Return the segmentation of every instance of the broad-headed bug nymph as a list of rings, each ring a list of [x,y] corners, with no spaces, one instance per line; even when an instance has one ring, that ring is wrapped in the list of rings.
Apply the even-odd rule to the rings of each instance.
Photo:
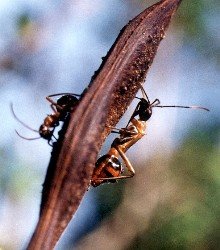
[[[104,183],[115,182],[120,179],[124,179],[133,177],[135,175],[135,171],[130,161],[125,154],[127,150],[145,135],[146,125],[147,127],[147,122],[150,118],[152,114],[152,109],[156,107],[161,108],[185,108],[202,109],[208,111],[208,109],[203,107],[197,106],[179,106],[175,105],[163,106],[160,105],[160,101],[156,98],[151,104],[146,93],[143,87],[141,85],[141,89],[143,97],[141,98],[135,97],[140,100],[135,109],[126,127],[121,129],[113,128],[112,133],[117,133],[120,135],[113,142],[107,154],[99,158],[96,163],[92,176],[91,181],[91,186],[96,187]],[[121,175],[124,171],[122,165],[118,159],[120,156],[128,170],[128,174]],[[138,116],[138,119],[135,118]]]
[[[54,113],[47,115],[43,122],[40,126],[39,130],[33,129],[26,124],[18,118],[14,111],[12,103],[11,105],[11,109],[14,116],[17,121],[30,130],[39,133],[40,137],[31,138],[27,138],[23,136],[22,136],[16,131],[17,134],[22,138],[28,140],[33,140],[41,138],[46,139],[51,146],[52,137],[53,137],[55,138],[54,133],[55,127],[59,126],[59,122],[62,121],[64,122],[68,115],[72,112],[79,102],[79,99],[78,99],[81,95],[70,93],[58,93],[60,94],[55,94],[47,96],[46,98],[51,104],[50,106]],[[62,96],[55,102],[52,98],[52,97],[56,97],[54,96]]]

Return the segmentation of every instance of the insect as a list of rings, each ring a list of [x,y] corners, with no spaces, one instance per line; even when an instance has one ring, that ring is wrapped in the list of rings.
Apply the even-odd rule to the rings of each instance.
[[[152,109],[156,107],[161,108],[185,108],[202,109],[208,111],[210,111],[204,107],[196,106],[176,106],[178,105],[164,106],[160,105],[159,99],[155,99],[151,104],[146,93],[143,87],[141,87],[143,98],[135,97],[140,100],[135,109],[131,117],[128,122],[127,127],[119,129],[113,128],[113,133],[117,133],[120,135],[113,142],[107,154],[103,155],[97,160],[93,174],[91,180],[91,186],[96,187],[104,183],[113,183],[120,179],[124,179],[133,177],[135,175],[135,171],[130,161],[126,155],[126,151],[145,135],[146,125],[147,127],[147,122],[150,118],[152,114]],[[119,156],[122,159],[128,171],[128,174],[122,175],[124,171],[123,166],[119,160]],[[139,115],[139,119],[134,118]]]
[[[52,137],[56,139],[54,135],[54,131],[57,126],[59,126],[59,122],[61,121],[65,121],[68,116],[73,110],[79,102],[79,99],[76,97],[80,97],[81,95],[69,93],[58,93],[60,94],[55,94],[47,96],[46,98],[51,104],[50,106],[54,113],[47,115],[43,122],[40,126],[39,130],[37,130],[33,129],[26,124],[18,118],[14,111],[13,106],[11,103],[11,108],[13,115],[17,121],[30,130],[39,133],[40,137],[28,138],[24,137],[21,135],[16,131],[17,134],[22,138],[28,140],[33,140],[37,139],[42,138],[47,140],[49,145],[51,145]],[[55,102],[52,98],[52,97],[56,97],[54,96],[62,96]]]

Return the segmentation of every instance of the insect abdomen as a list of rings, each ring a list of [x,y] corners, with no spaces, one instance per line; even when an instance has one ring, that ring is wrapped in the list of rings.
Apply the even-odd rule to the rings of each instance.
[[[116,157],[113,155],[107,155],[109,154],[101,156],[96,163],[94,171],[92,176],[91,183],[92,186],[96,187],[103,183],[110,182],[116,182],[116,180],[102,180],[102,178],[116,177],[120,175],[123,171],[122,165],[121,164],[117,157]]]

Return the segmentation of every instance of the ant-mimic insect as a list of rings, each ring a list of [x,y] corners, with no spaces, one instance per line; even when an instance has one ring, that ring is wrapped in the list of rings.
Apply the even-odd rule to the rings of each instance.
[[[39,133],[40,137],[31,138],[27,138],[21,135],[16,131],[17,134],[22,138],[28,140],[33,140],[37,139],[42,138],[47,140],[49,145],[51,145],[52,137],[56,139],[54,135],[54,131],[57,126],[59,126],[59,122],[62,121],[64,122],[68,116],[73,110],[77,105],[79,103],[79,99],[76,97],[80,97],[81,95],[70,93],[58,93],[60,94],[55,94],[47,96],[46,98],[51,104],[50,106],[54,113],[47,115],[42,124],[38,130],[33,129],[26,124],[18,118],[14,111],[13,106],[11,103],[11,108],[13,115],[18,122],[19,122],[25,127],[32,131]],[[54,96],[62,96],[55,102],[52,98],[52,97],[56,97]]]
[[[131,163],[125,153],[128,149],[144,136],[146,128],[147,122],[150,118],[152,114],[152,109],[156,107],[161,108],[185,108],[202,109],[208,111],[208,109],[203,107],[197,106],[179,106],[175,105],[167,106],[161,106],[160,102],[157,98],[151,104],[146,93],[143,87],[141,87],[143,98],[135,97],[140,100],[135,109],[131,117],[128,122],[127,127],[119,129],[113,128],[113,133],[117,133],[120,135],[113,142],[110,149],[107,154],[102,156],[97,160],[93,174],[91,180],[91,184],[94,188],[101,184],[110,182],[113,183],[120,179],[124,179],[133,177],[135,175],[135,171]],[[118,158],[121,157],[129,173],[123,176],[124,169],[121,163]],[[139,115],[139,119],[134,118]]]

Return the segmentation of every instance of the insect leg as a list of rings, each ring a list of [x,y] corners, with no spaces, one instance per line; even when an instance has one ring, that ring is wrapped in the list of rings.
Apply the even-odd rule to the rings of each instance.
[[[106,127],[111,129],[111,133],[115,133],[120,134],[120,130],[122,130],[115,127],[110,126],[106,126]]]
[[[140,102],[139,102],[136,107],[133,113],[126,126],[126,128],[127,128],[130,122],[133,118],[139,114],[139,111],[138,113],[140,106]]]
[[[130,173],[127,178],[132,177],[135,175],[135,171],[130,161],[126,155],[120,147],[121,146],[117,146],[116,148],[119,153],[119,154],[124,162],[125,164],[125,165]]]
[[[55,101],[51,100],[53,99],[49,97],[51,96],[47,96],[46,98],[48,102],[49,101],[51,103],[51,107],[54,112],[56,112],[56,111],[53,106],[54,106],[59,109],[62,110],[62,107],[58,105]]]
[[[125,154],[121,149],[120,147],[116,147],[117,150],[119,154],[123,160],[125,164],[126,167],[130,173],[131,174],[118,176],[113,177],[103,178],[98,178],[98,180],[115,180],[124,179],[131,178],[135,175],[135,171],[131,163],[128,158]]]
[[[50,106],[54,113],[58,112],[57,111],[55,107],[54,108],[54,104],[51,104]]]

